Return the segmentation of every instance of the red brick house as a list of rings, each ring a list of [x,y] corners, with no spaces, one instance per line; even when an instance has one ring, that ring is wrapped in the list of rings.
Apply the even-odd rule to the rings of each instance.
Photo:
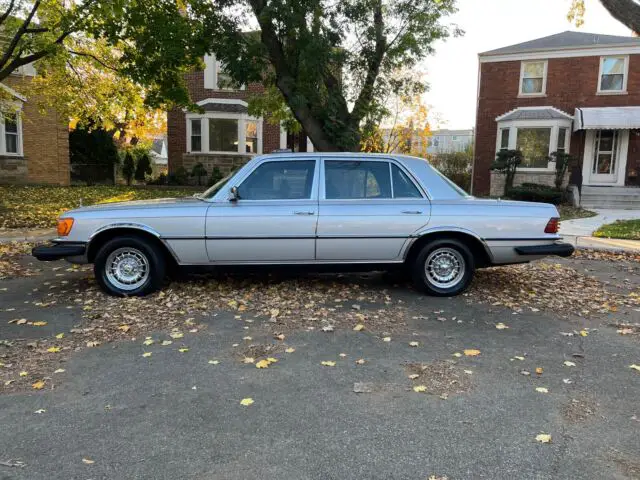
[[[580,166],[572,170],[565,182],[579,187],[582,205],[626,207],[640,206],[640,188],[631,188],[640,186],[640,38],[602,35],[569,31],[479,54],[479,81],[476,124],[475,154],[473,176],[473,193],[477,195],[502,195],[504,177],[488,170],[498,151],[504,149],[520,149],[525,157],[515,177],[515,185],[525,182],[553,185],[555,165],[548,156],[557,150],[570,153],[578,158]]]
[[[19,93],[22,87],[34,77],[36,71],[30,66],[26,66],[0,83],[3,92],[1,98],[4,108],[0,109],[0,183],[29,183],[66,185],[70,183],[69,143],[68,138],[69,132],[67,119],[62,117],[53,109],[42,110],[34,99],[30,99]]]
[[[291,147],[292,137],[284,130],[261,117],[257,118],[248,114],[248,98],[253,94],[264,92],[264,86],[256,82],[246,86],[234,87],[228,76],[223,71],[221,63],[212,55],[206,55],[205,60],[205,71],[193,71],[187,75],[187,85],[192,101],[203,108],[204,113],[190,112],[180,109],[175,109],[168,112],[167,127],[169,172],[175,172],[180,166],[185,167],[189,173],[194,165],[201,162],[209,174],[216,166],[225,174],[244,164],[253,156],[278,149]],[[307,141],[302,149],[312,150],[312,145]]]

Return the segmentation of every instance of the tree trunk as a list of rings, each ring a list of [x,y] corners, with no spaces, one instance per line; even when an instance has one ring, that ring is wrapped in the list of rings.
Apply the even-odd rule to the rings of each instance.
[[[611,15],[619,21],[630,28],[634,33],[640,33],[640,5],[633,0],[601,0],[601,2]]]

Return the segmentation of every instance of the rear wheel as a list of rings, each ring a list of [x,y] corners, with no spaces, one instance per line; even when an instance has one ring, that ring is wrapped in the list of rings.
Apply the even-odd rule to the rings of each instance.
[[[159,289],[165,277],[166,265],[163,254],[156,246],[145,240],[135,236],[127,236],[125,237],[118,237],[108,241],[99,249],[94,262],[94,272],[99,285],[108,294],[118,296],[143,296]]]
[[[412,276],[416,287],[431,295],[438,296],[452,296],[462,293],[469,285],[473,277],[475,266],[473,254],[465,244],[455,239],[439,239],[426,244],[417,256],[412,267]]]

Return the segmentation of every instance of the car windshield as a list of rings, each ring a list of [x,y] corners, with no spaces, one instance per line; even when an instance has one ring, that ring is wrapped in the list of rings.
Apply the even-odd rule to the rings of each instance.
[[[216,183],[204,192],[196,196],[199,198],[204,199],[209,199],[216,195],[228,182],[232,175],[231,173]]]

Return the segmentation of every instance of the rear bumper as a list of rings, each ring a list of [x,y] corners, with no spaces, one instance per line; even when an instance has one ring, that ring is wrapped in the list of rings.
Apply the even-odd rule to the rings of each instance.
[[[73,243],[65,244],[60,243],[56,244],[38,246],[32,249],[32,256],[41,261],[52,261],[70,257],[81,257],[85,255],[86,249],[86,244],[82,243]]]
[[[545,245],[525,246],[515,247],[515,251],[520,255],[527,256],[537,256],[554,255],[562,257],[568,257],[572,255],[575,249],[571,244],[565,243],[555,243],[550,245]]]

